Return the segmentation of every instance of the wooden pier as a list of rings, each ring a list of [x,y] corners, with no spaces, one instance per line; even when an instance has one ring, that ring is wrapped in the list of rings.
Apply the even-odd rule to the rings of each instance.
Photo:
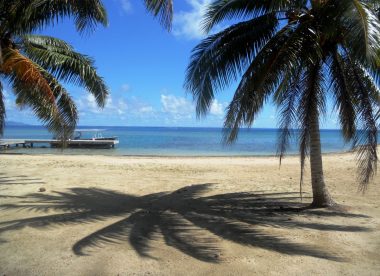
[[[62,144],[62,140],[52,139],[0,139],[0,149],[5,149],[13,147],[22,147],[26,148],[29,147],[33,148],[35,144],[48,144],[53,147],[58,147]],[[67,147],[84,148],[113,148],[120,142],[117,140],[96,140],[84,139],[82,140],[68,140],[65,142]]]

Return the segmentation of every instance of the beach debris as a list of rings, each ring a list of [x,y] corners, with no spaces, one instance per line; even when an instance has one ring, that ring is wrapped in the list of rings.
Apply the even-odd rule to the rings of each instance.
[[[45,192],[46,190],[46,188],[42,187],[40,187],[39,190],[39,192]]]

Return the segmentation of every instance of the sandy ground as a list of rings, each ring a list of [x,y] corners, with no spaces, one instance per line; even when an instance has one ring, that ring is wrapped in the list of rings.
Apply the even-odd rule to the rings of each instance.
[[[310,202],[310,176],[306,176],[302,204],[299,195],[299,157],[287,157],[280,169],[278,159],[271,157],[233,157],[183,158],[137,157],[0,155],[0,275],[261,275],[380,275],[380,176],[376,177],[365,195],[358,193],[355,177],[355,161],[352,153],[324,155],[325,177],[335,201],[347,206],[347,211],[331,210],[286,211],[285,207],[298,207]],[[41,187],[47,191],[38,192]]]

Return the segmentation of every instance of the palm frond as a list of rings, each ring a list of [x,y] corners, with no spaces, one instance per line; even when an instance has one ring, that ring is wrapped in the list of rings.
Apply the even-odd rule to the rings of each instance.
[[[31,109],[47,128],[47,129],[55,134],[60,137],[63,133],[65,127],[62,121],[60,116],[59,111],[55,103],[46,98],[36,87],[32,87],[19,80],[18,78],[11,78],[12,85],[12,89],[16,96],[18,103],[23,106],[27,106],[31,108]]]
[[[170,30],[172,25],[173,13],[173,4],[172,0],[143,0],[145,1],[145,5],[148,11],[152,13],[155,17],[157,17],[161,24],[168,30]]]
[[[202,41],[193,51],[190,64],[187,69],[185,88],[191,92],[196,102],[196,111],[198,116],[202,116],[206,114],[211,104],[214,97],[214,90],[220,90],[226,87],[230,81],[236,80],[239,75],[244,71],[254,56],[265,44],[272,36],[276,28],[278,23],[273,14],[267,14],[267,15],[245,22],[237,24],[225,30]]]
[[[22,49],[28,56],[32,60],[47,70],[58,79],[61,80],[85,87],[89,92],[93,94],[99,106],[103,107],[106,101],[108,94],[108,90],[102,78],[97,73],[91,58],[74,51],[72,47],[61,40],[46,36],[32,35],[23,35],[21,41]]]
[[[210,4],[204,17],[203,24],[203,28],[205,32],[209,32],[212,28],[221,22],[226,20],[244,18],[253,18],[261,16],[267,13],[278,12],[285,10],[289,10],[298,8],[302,8],[306,3],[306,1],[300,0],[293,1],[283,0],[264,0],[260,1],[244,0],[216,0]]]
[[[289,141],[293,133],[293,129],[296,128],[297,112],[297,108],[299,105],[299,97],[301,88],[300,86],[303,73],[303,66],[300,66],[294,70],[290,71],[283,80],[279,86],[274,94],[274,100],[278,108],[279,112],[279,134],[278,141],[277,154],[280,160],[280,165],[283,158],[289,145]]]
[[[27,46],[40,48],[44,49],[45,48],[51,48],[65,50],[69,50],[73,51],[74,50],[72,46],[65,41],[61,39],[54,37],[42,35],[28,34],[27,34],[20,36],[19,39],[18,38],[17,43],[20,49],[21,48]]]
[[[63,86],[48,72],[41,67],[38,68],[46,80],[48,81],[53,93],[56,100],[56,104],[60,117],[65,128],[65,135],[69,136],[74,130],[77,124],[78,120],[78,111],[75,103],[69,94]]]
[[[54,103],[55,98],[49,84],[32,61],[21,54],[20,54],[18,50],[10,49],[8,48],[3,50],[4,56],[4,60],[3,64],[1,68],[4,73],[12,75],[14,79],[16,79],[21,82],[26,86],[30,86],[32,90],[33,89],[39,90],[41,94],[43,94],[46,99],[51,102]]]
[[[58,112],[59,119],[54,119],[57,121],[54,124],[52,131],[54,131],[57,137],[61,137],[63,139],[70,136],[74,131],[77,124],[78,118],[78,113],[77,108],[75,103],[69,94],[63,86],[48,72],[41,67],[36,64],[35,65],[43,76],[48,82],[55,98],[55,105],[54,112]],[[26,97],[34,97],[34,91],[30,96],[27,91],[25,92],[16,92],[16,103],[21,107],[29,106],[30,105],[29,101]],[[28,89],[17,83],[17,87],[22,87],[17,89],[26,90]]]
[[[3,135],[4,128],[5,122],[6,111],[5,108],[5,101],[3,91],[3,87],[1,81],[0,83],[0,137],[4,136]]]
[[[354,105],[354,97],[353,93],[355,92],[351,86],[348,79],[349,75],[350,75],[348,71],[349,69],[346,62],[338,51],[338,49],[335,49],[331,56],[332,60],[330,67],[330,72],[333,90],[334,91],[333,96],[335,101],[334,108],[339,112],[339,118],[342,129],[343,136],[346,141],[347,142],[354,138],[356,134],[356,111]]]
[[[8,32],[15,34],[23,34],[31,32],[49,25],[57,23],[62,17],[69,17],[73,18],[77,29],[80,33],[86,30],[92,31],[97,24],[107,25],[107,14],[104,6],[100,0],[83,0],[79,1],[73,0],[36,0],[24,1],[16,0],[8,8],[8,13],[7,20],[3,22]]]
[[[3,62],[3,52],[2,48],[3,48],[0,42],[0,66],[2,66]]]
[[[378,159],[377,150],[377,140],[378,130],[375,117],[379,107],[378,96],[380,93],[370,76],[361,66],[359,63],[355,62],[349,57],[347,61],[350,67],[349,78],[351,85],[355,90],[355,97],[354,101],[360,125],[359,129],[355,138],[355,143],[358,147],[358,155],[357,155],[359,171],[358,176],[360,183],[360,189],[364,191],[367,187],[368,184],[376,172]]]
[[[17,50],[7,49],[2,69],[6,74],[10,81],[18,103],[23,106],[29,106],[37,116],[47,127],[51,131],[58,135],[62,135],[63,131],[73,131],[77,118],[76,109],[72,107],[73,103],[63,88],[45,71],[38,65],[18,52]]]
[[[376,15],[363,1],[357,0],[345,0],[343,2],[346,7],[346,12],[342,18],[343,24],[346,28],[345,39],[346,46],[350,52],[356,59],[370,64],[377,67],[380,63],[380,59],[378,54],[380,51],[380,21]]]
[[[224,138],[225,142],[230,143],[236,140],[239,128],[243,125],[250,126],[269,95],[277,88],[287,73],[300,66],[302,60],[315,60],[319,58],[320,50],[317,40],[316,33],[313,29],[312,25],[305,23],[294,30],[290,24],[279,32],[269,41],[255,58],[243,76],[232,101],[228,107],[224,127],[225,127]]]
[[[377,16],[380,20],[380,1],[376,0],[361,0],[367,5],[368,5]]]

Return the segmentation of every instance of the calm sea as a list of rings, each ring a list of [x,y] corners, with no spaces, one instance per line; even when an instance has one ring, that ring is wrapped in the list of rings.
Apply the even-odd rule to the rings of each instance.
[[[60,149],[53,149],[46,145],[42,147],[25,149],[21,148],[11,148],[8,152],[37,154],[38,153],[63,154],[93,154],[116,155],[147,155],[170,156],[229,156],[272,155],[276,154],[278,130],[274,129],[241,129],[238,140],[235,144],[227,146],[222,144],[222,129],[218,128],[194,128],[172,127],[87,127],[90,128],[98,128],[107,129],[102,135],[109,136],[118,136],[120,141],[119,145],[114,149],[66,149],[62,152]],[[43,127],[36,126],[10,126],[5,128],[4,138],[38,138],[49,139],[53,136]],[[322,130],[321,134],[322,148],[323,152],[338,152],[350,149],[351,145],[344,143],[340,131],[336,130]],[[293,139],[288,153],[297,153],[297,143]]]

